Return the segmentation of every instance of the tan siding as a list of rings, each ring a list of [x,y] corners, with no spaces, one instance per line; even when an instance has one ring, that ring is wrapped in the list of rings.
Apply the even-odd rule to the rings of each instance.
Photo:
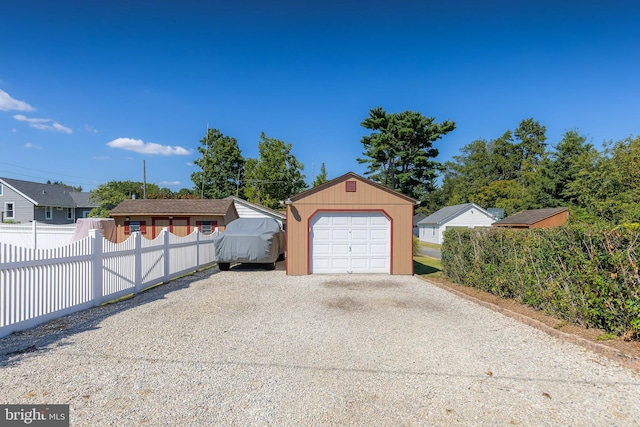
[[[563,225],[566,221],[568,217],[568,212],[564,211],[557,214],[542,221],[536,223],[531,226],[531,228],[542,228],[555,227]]]

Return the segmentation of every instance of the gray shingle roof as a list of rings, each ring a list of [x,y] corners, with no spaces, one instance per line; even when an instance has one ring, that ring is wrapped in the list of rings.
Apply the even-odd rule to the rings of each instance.
[[[494,223],[493,226],[516,225],[532,225],[569,209],[565,207],[560,207],[558,208],[551,208],[527,210],[514,214]]]
[[[482,210],[481,208],[476,205],[472,203],[466,203],[457,205],[445,207],[441,209],[422,220],[417,223],[420,224],[441,224],[445,222],[449,219],[456,216],[465,211],[469,209],[474,208]]]
[[[69,188],[64,186],[51,184],[46,184],[7,178],[0,178],[2,181],[33,201],[39,206],[74,207],[93,207],[98,205],[88,203],[89,192],[76,192]]]
[[[233,207],[233,200],[205,199],[139,199],[135,200],[125,200],[109,212],[111,216],[142,215],[226,215]]]

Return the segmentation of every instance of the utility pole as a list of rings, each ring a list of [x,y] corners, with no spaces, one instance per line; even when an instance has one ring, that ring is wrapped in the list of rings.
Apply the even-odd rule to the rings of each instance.
[[[143,199],[146,199],[146,167],[145,160],[143,160]]]

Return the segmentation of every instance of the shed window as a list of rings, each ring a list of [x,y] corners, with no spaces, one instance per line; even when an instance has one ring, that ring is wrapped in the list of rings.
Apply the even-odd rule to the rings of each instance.
[[[356,192],[356,181],[346,181],[345,184],[345,188],[346,192]]]
[[[202,234],[211,234],[214,230],[215,227],[217,227],[217,221],[197,221],[196,224]]]
[[[47,220],[51,220],[53,216],[52,211],[52,207],[50,206],[46,206],[44,207],[45,211],[45,219]]]
[[[142,234],[146,234],[146,222],[144,221],[125,221],[124,226],[125,231],[125,235],[128,235],[134,232],[139,232]]]
[[[3,185],[4,184],[0,183],[0,196],[4,195],[3,194]]]
[[[10,203],[9,202],[5,203],[5,210],[4,208],[5,213],[4,218],[7,219],[11,219],[15,218],[14,205],[14,203]]]
[[[67,219],[69,220],[73,219],[72,210],[72,208],[67,208]]]

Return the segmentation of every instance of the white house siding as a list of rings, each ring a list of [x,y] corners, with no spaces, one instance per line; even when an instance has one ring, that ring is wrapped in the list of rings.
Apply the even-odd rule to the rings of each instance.
[[[471,208],[449,219],[441,224],[420,224],[420,240],[431,243],[442,244],[444,239],[443,235],[447,228],[456,227],[464,227],[468,228],[483,227],[490,227],[492,223],[496,221],[495,218],[489,216],[475,208]]]
[[[271,218],[276,219],[282,228],[283,224],[281,219],[256,210],[250,207],[244,205],[236,201],[234,202],[239,218]]]

